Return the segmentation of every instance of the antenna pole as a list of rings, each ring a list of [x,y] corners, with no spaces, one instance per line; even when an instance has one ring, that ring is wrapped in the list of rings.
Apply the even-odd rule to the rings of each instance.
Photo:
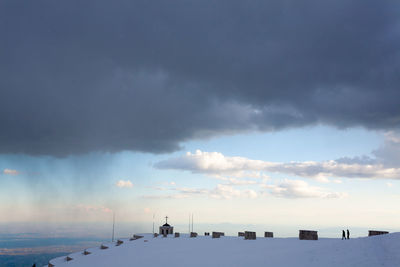
[[[115,211],[113,211],[113,222],[112,237],[112,242],[114,242],[114,235],[115,221]]]
[[[154,234],[154,222],[155,214],[153,212],[153,236]]]
[[[192,212],[192,233],[193,231],[193,216],[194,216]]]
[[[190,233],[190,213],[189,215],[189,235]]]

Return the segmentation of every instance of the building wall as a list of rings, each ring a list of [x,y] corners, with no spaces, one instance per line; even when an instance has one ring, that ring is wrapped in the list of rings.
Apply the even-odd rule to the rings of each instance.
[[[168,227],[160,226],[159,229],[159,234],[162,235],[166,235],[173,234],[173,227]]]
[[[299,239],[302,240],[318,240],[318,235],[317,231],[303,230],[299,230]]]
[[[273,238],[273,232],[265,232],[264,235],[264,237],[269,238]]]
[[[369,230],[369,234],[368,236],[380,235],[384,234],[388,234],[390,232],[384,231],[379,231],[373,230]]]
[[[244,236],[246,240],[255,240],[256,238],[256,232],[245,231]]]

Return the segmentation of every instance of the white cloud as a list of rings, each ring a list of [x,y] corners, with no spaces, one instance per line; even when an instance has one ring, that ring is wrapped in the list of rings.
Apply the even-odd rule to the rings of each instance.
[[[244,190],[240,190],[236,189],[231,185],[223,184],[218,184],[215,188],[210,190],[206,189],[188,189],[186,188],[182,189],[177,189],[180,193],[184,194],[193,195],[202,195],[217,199],[222,199],[245,198],[255,198],[259,195],[253,190],[248,189]]]
[[[156,168],[165,169],[176,169],[189,170],[193,172],[199,172],[213,174],[230,174],[234,175],[244,171],[259,171],[264,169],[265,162],[256,160],[250,160],[245,158],[239,157],[225,157],[222,153],[216,152],[203,152],[197,149],[195,153],[187,152],[185,156],[174,158],[159,162],[155,166]]]
[[[254,199],[258,197],[258,193],[256,191],[249,189],[245,190],[244,190],[242,194],[243,197],[247,198]]]
[[[238,197],[240,197],[242,193],[241,191],[233,188],[233,186],[218,184],[216,188],[215,188],[209,192],[208,193],[210,197],[220,199],[230,199]]]
[[[216,178],[218,178],[222,176],[221,174],[223,174],[223,177],[230,176],[228,177],[237,178],[246,178],[263,179],[267,179],[270,177],[261,171],[241,170],[233,170],[231,171],[222,171],[218,174],[219,173],[208,173],[208,175],[213,176]]]
[[[299,180],[291,180],[285,179],[284,182],[277,185],[263,185],[264,188],[268,189],[271,194],[277,197],[290,198],[342,198],[348,195],[345,193],[330,192],[320,187],[310,186],[307,182]]]
[[[3,171],[3,174],[8,175],[19,175],[20,173],[19,171],[12,169],[5,168]]]
[[[321,177],[334,177],[357,178],[383,178],[400,179],[400,168],[386,168],[383,164],[377,163],[378,164],[340,163],[334,160],[328,160],[330,161],[318,162],[313,161],[303,162],[298,162],[282,163],[269,169],[269,171],[294,175],[302,177],[309,177],[318,179]]]
[[[319,162],[314,161],[294,162],[280,163],[282,162],[272,162],[250,159],[242,157],[229,157],[217,152],[203,152],[198,150],[194,153],[187,152],[184,156],[168,159],[157,163],[154,167],[162,169],[177,169],[190,171],[194,173],[202,173],[216,177],[221,176],[232,176],[237,175],[242,178],[246,172],[252,173],[257,172],[271,172],[287,174],[302,177],[307,177],[316,179],[317,181],[328,182],[328,177],[363,178],[373,178],[400,179],[400,168],[396,167],[386,167],[383,163],[374,161],[356,161],[344,158],[337,160],[331,160]]]
[[[214,189],[188,188],[177,188],[169,189],[173,193],[165,195],[153,195],[143,196],[146,198],[157,198],[180,199],[195,197],[207,197],[217,199],[226,199],[228,200],[237,198],[248,199],[254,199],[263,196],[271,196],[286,198],[339,198],[346,197],[347,193],[332,192],[323,188],[309,185],[307,182],[299,180],[291,180],[285,179],[284,181],[278,184],[261,184],[261,188],[267,189],[267,191],[260,192],[250,189],[245,189],[241,190],[237,189],[232,185],[226,184],[218,184]]]
[[[217,199],[223,199],[244,198],[248,198],[253,199],[258,197],[258,193],[253,190],[248,189],[244,190],[240,190],[236,189],[231,185],[223,184],[218,184],[215,188],[211,189],[191,188],[174,188],[169,190],[176,192],[175,193],[166,195],[153,195],[143,196],[146,198],[161,198],[180,199],[194,197],[207,197]]]
[[[261,183],[258,181],[246,179],[240,179],[227,177],[219,175],[213,176],[213,177],[221,181],[225,181],[224,185],[232,185],[236,186],[247,185],[256,185]],[[266,179],[262,181],[266,181],[268,179]]]
[[[314,179],[317,181],[323,183],[328,183],[330,182],[329,178],[328,178],[324,176],[318,176]]]
[[[116,186],[122,188],[132,188],[133,186],[132,182],[128,180],[118,180],[120,181],[116,182]]]

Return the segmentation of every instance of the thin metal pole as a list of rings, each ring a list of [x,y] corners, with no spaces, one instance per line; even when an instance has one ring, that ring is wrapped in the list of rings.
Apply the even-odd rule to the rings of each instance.
[[[189,216],[189,235],[190,233],[190,224],[191,226],[190,221],[190,213]]]
[[[194,214],[192,212],[192,233],[193,231],[193,218]]]
[[[114,235],[115,221],[115,211],[113,211],[113,222],[112,237],[112,242],[114,242]]]
[[[154,234],[154,224],[155,214],[153,212],[153,236]]]

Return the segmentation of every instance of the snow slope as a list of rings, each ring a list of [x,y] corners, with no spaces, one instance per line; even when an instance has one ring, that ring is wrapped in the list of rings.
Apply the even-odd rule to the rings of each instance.
[[[93,248],[87,249],[91,254],[85,255],[81,252],[70,254],[71,260],[67,262],[65,256],[49,261],[57,267],[66,266],[70,267],[79,266],[167,266],[220,266],[286,266],[322,267],[339,266],[360,266],[364,267],[387,266],[395,267],[400,266],[400,233],[344,240],[327,238],[323,238],[317,241],[307,241],[294,238],[267,238],[259,237],[255,240],[245,240],[241,237],[222,237],[218,239],[213,239],[209,236],[203,236],[195,238],[189,238],[186,234],[176,239],[172,236],[165,238],[161,237],[153,238],[151,234],[144,234],[144,238],[136,240],[122,239],[124,243],[119,246],[114,243],[103,244],[109,247],[108,249]]]

